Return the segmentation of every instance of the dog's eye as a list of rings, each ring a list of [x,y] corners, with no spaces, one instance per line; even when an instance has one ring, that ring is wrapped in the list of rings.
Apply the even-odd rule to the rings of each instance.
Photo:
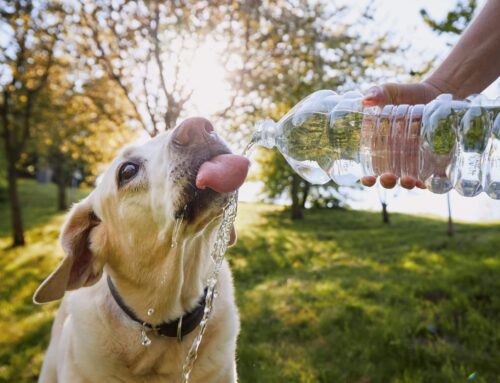
[[[131,162],[126,162],[120,167],[118,175],[118,183],[120,187],[122,185],[134,178],[137,174],[139,170],[139,165],[136,164]]]

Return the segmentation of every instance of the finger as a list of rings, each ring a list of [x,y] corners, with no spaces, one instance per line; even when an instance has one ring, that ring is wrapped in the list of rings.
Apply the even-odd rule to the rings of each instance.
[[[419,180],[417,180],[416,183],[416,187],[420,188],[421,189],[426,189],[425,183],[423,181]]]
[[[386,102],[386,98],[385,93],[382,87],[380,86],[370,87],[364,94],[364,97],[362,101],[364,107],[372,106],[381,106],[385,105]]]
[[[381,185],[385,188],[390,189],[394,188],[397,183],[397,178],[394,174],[386,173],[380,177],[380,181]]]
[[[407,176],[405,176],[400,178],[400,185],[404,188],[412,190],[416,185],[417,180],[415,178]]]
[[[374,185],[376,182],[376,177],[374,176],[364,176],[366,177],[362,177],[361,182],[364,186],[370,187]]]

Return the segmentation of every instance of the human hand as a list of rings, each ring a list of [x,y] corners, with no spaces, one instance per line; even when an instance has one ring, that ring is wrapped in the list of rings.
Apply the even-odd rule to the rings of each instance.
[[[370,88],[365,92],[365,96],[363,100],[364,107],[375,106],[382,107],[389,104],[395,105],[406,104],[414,105],[417,104],[424,104],[429,102],[443,92],[428,81],[416,84],[406,84],[388,83]],[[407,189],[412,189],[416,186],[420,188],[425,188],[423,181],[410,177],[406,176],[400,178],[400,185]],[[385,173],[380,176],[380,183],[385,188],[393,188],[396,184],[398,179],[396,175],[389,173]],[[376,182],[376,176],[366,176],[361,179],[362,184],[366,186],[373,186]]]

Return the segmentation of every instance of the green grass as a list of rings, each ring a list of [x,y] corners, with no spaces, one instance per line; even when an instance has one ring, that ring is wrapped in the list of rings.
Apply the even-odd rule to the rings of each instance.
[[[500,383],[500,226],[458,224],[455,239],[446,238],[446,224],[439,220],[392,214],[392,225],[382,225],[380,214],[339,210],[308,211],[306,221],[292,223],[283,209],[265,205],[241,204],[237,223],[239,242],[228,254],[233,270],[242,325],[238,348],[238,368],[241,382],[328,382],[339,383],[467,382],[470,374],[477,372],[474,382]],[[55,212],[55,190],[29,182],[22,182],[22,191],[26,217],[29,223],[26,248],[3,250],[0,256],[1,279],[0,288],[0,382],[35,382],[49,337],[51,321],[57,305],[33,306],[30,296],[38,284],[52,269],[62,255],[55,243],[63,217]],[[0,227],[0,249],[5,249],[10,242],[4,222]],[[2,213],[7,206],[0,205]]]
[[[39,306],[33,304],[31,298],[34,291],[43,278],[53,269],[63,255],[56,243],[64,215],[56,211],[56,186],[51,184],[42,185],[26,180],[21,180],[19,184],[25,226],[27,230],[26,235],[27,246],[13,249],[9,248],[11,243],[10,232],[10,211],[5,201],[0,201],[0,270],[0,382],[35,382],[43,359],[43,353],[48,343],[52,319],[58,304]],[[72,190],[69,194],[70,200],[81,199],[87,192],[83,190]]]
[[[228,257],[232,261],[243,325],[239,347],[239,371],[243,382],[465,382],[470,374],[477,372],[476,382],[500,382],[500,234],[498,225],[458,225],[455,239],[447,239],[445,222],[437,220],[392,214],[392,225],[382,225],[380,214],[337,210],[309,211],[304,222],[293,222],[278,208],[247,206],[243,205],[239,221],[240,242]]]

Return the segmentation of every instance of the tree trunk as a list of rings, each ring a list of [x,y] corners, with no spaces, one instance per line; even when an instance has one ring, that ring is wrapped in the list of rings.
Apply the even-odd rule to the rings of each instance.
[[[67,209],[66,190],[66,182],[64,162],[63,155],[59,156],[56,156],[58,162],[53,164],[53,168],[55,172],[55,179],[57,186],[57,209],[60,211],[64,211]]]
[[[447,236],[452,237],[454,236],[454,224],[452,218],[451,203],[450,199],[450,195],[448,192],[447,196],[448,214]]]
[[[389,215],[387,209],[387,203],[383,202],[382,203],[382,209],[383,223],[389,224],[390,222]]]
[[[7,158],[8,164],[8,187],[9,199],[11,211],[11,219],[13,242],[13,247],[19,246],[23,246],[25,244],[23,224],[22,218],[21,207],[18,193],[17,182],[17,173],[15,165],[11,158]]]
[[[291,212],[291,218],[294,220],[298,220],[303,219],[303,212],[299,197],[300,184],[300,180],[299,176],[294,174],[292,177],[291,194],[292,203]]]
[[[65,178],[61,175],[58,179],[57,181],[58,197],[57,207],[59,211],[63,211],[67,210],[66,189]]]
[[[3,96],[3,102],[1,106],[2,138],[3,136],[7,166],[7,172],[8,190],[11,213],[11,223],[13,243],[12,247],[21,246],[25,244],[21,207],[17,187],[17,176],[16,163],[19,157],[18,152],[16,152],[15,142],[11,134],[9,120],[9,102],[10,97],[8,92],[4,89]]]
[[[304,210],[308,195],[310,190],[310,183],[306,181],[302,191],[302,195],[301,206]]]

